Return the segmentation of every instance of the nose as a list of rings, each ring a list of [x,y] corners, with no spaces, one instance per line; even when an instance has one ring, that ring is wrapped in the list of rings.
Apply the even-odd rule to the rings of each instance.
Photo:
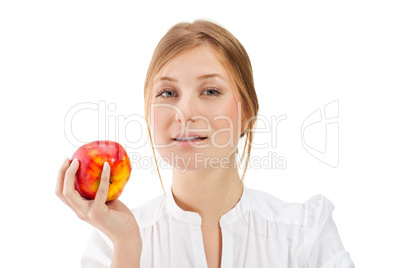
[[[178,108],[176,115],[176,121],[180,123],[186,123],[190,121],[192,122],[196,122],[197,121],[199,116],[200,116],[199,110],[196,101],[190,97],[186,97],[188,98],[182,98],[178,104],[177,108]]]

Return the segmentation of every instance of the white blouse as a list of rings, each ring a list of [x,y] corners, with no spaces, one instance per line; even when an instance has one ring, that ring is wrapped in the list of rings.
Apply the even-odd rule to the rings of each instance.
[[[326,268],[353,268],[354,266],[348,252],[344,249],[335,224],[332,218],[333,205],[324,195],[317,195],[302,204],[296,203],[286,203],[264,192],[248,188],[243,186],[243,193],[239,202],[231,210],[221,217],[220,222],[222,237],[222,248],[221,267],[243,267],[258,268],[262,267],[279,268],[313,268],[317,267]],[[162,195],[132,210],[139,226],[143,244],[141,259],[141,267],[147,268],[158,267],[188,268],[193,267],[207,267],[201,228],[201,218],[198,213],[182,210],[175,202],[170,188],[166,195]],[[81,267],[86,268],[110,267],[113,254],[113,244],[104,234],[94,229],[87,248],[81,262]]]

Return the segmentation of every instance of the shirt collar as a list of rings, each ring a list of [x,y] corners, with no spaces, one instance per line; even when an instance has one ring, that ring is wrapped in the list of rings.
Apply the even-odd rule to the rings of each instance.
[[[197,212],[185,211],[178,206],[175,201],[172,192],[171,186],[168,192],[167,190],[166,196],[167,204],[171,213],[175,218],[181,222],[197,226],[201,226],[202,220],[201,216]],[[249,210],[250,202],[249,192],[247,188],[243,185],[243,192],[241,197],[238,203],[234,207],[221,217],[219,222],[221,227],[234,222],[239,219],[242,219],[245,213]]]

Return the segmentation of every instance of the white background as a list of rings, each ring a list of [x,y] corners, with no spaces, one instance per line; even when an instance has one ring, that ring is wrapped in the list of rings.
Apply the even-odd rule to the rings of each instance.
[[[171,26],[180,21],[192,21],[199,18],[209,19],[225,27],[237,37],[247,50],[253,65],[255,84],[260,104],[260,115],[266,117],[286,115],[286,119],[277,124],[277,146],[253,150],[253,157],[264,157],[270,151],[286,159],[286,169],[263,167],[248,170],[244,181],[247,187],[262,190],[289,202],[303,202],[317,193],[325,194],[335,205],[334,218],[345,246],[357,267],[402,267],[400,242],[402,237],[401,196],[397,181],[401,179],[401,104],[397,92],[402,89],[401,16],[402,11],[396,1],[304,1],[261,4],[250,1],[141,1],[139,5],[131,1],[2,1],[0,5],[0,25],[1,153],[1,267],[78,267],[92,227],[80,219],[54,195],[56,175],[63,159],[71,156],[77,147],[65,134],[65,118],[71,108],[82,103],[115,105],[116,111],[106,111],[111,120],[120,116],[143,115],[143,84],[152,53],[159,40]],[[334,101],[339,101],[339,165],[334,168],[311,156],[303,146],[301,139],[301,124],[310,114]],[[133,172],[121,199],[132,209],[163,193],[158,177],[144,160],[151,159],[152,153],[148,144],[127,151],[141,155],[142,161],[133,162]],[[76,114],[70,127],[79,141],[89,142],[103,137],[99,135],[97,110],[87,110]],[[131,122],[114,136],[108,133],[110,139],[118,136],[120,142],[147,139],[140,123]],[[310,140],[312,147],[321,147],[325,141],[325,127],[316,124],[314,141]],[[256,143],[270,142],[271,133],[256,133]],[[165,190],[170,187],[170,170],[161,169]],[[112,133],[115,128],[110,120],[108,130]]]

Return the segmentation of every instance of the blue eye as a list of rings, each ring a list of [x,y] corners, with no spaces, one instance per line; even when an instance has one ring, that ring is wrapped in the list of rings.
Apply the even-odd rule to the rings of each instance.
[[[161,97],[167,98],[176,97],[177,95],[174,91],[170,90],[168,90],[164,89],[157,93],[156,97],[163,96]],[[202,92],[202,95],[212,96],[216,96],[221,94],[220,90],[216,88],[208,88]]]
[[[162,96],[167,98],[172,97],[173,97],[175,93],[173,92],[175,91],[167,90],[163,90],[159,92],[156,97]],[[163,95],[164,94],[166,95]]]
[[[205,95],[219,95],[222,93],[218,90],[220,89],[213,88],[209,88],[207,89],[202,93],[208,93]]]

